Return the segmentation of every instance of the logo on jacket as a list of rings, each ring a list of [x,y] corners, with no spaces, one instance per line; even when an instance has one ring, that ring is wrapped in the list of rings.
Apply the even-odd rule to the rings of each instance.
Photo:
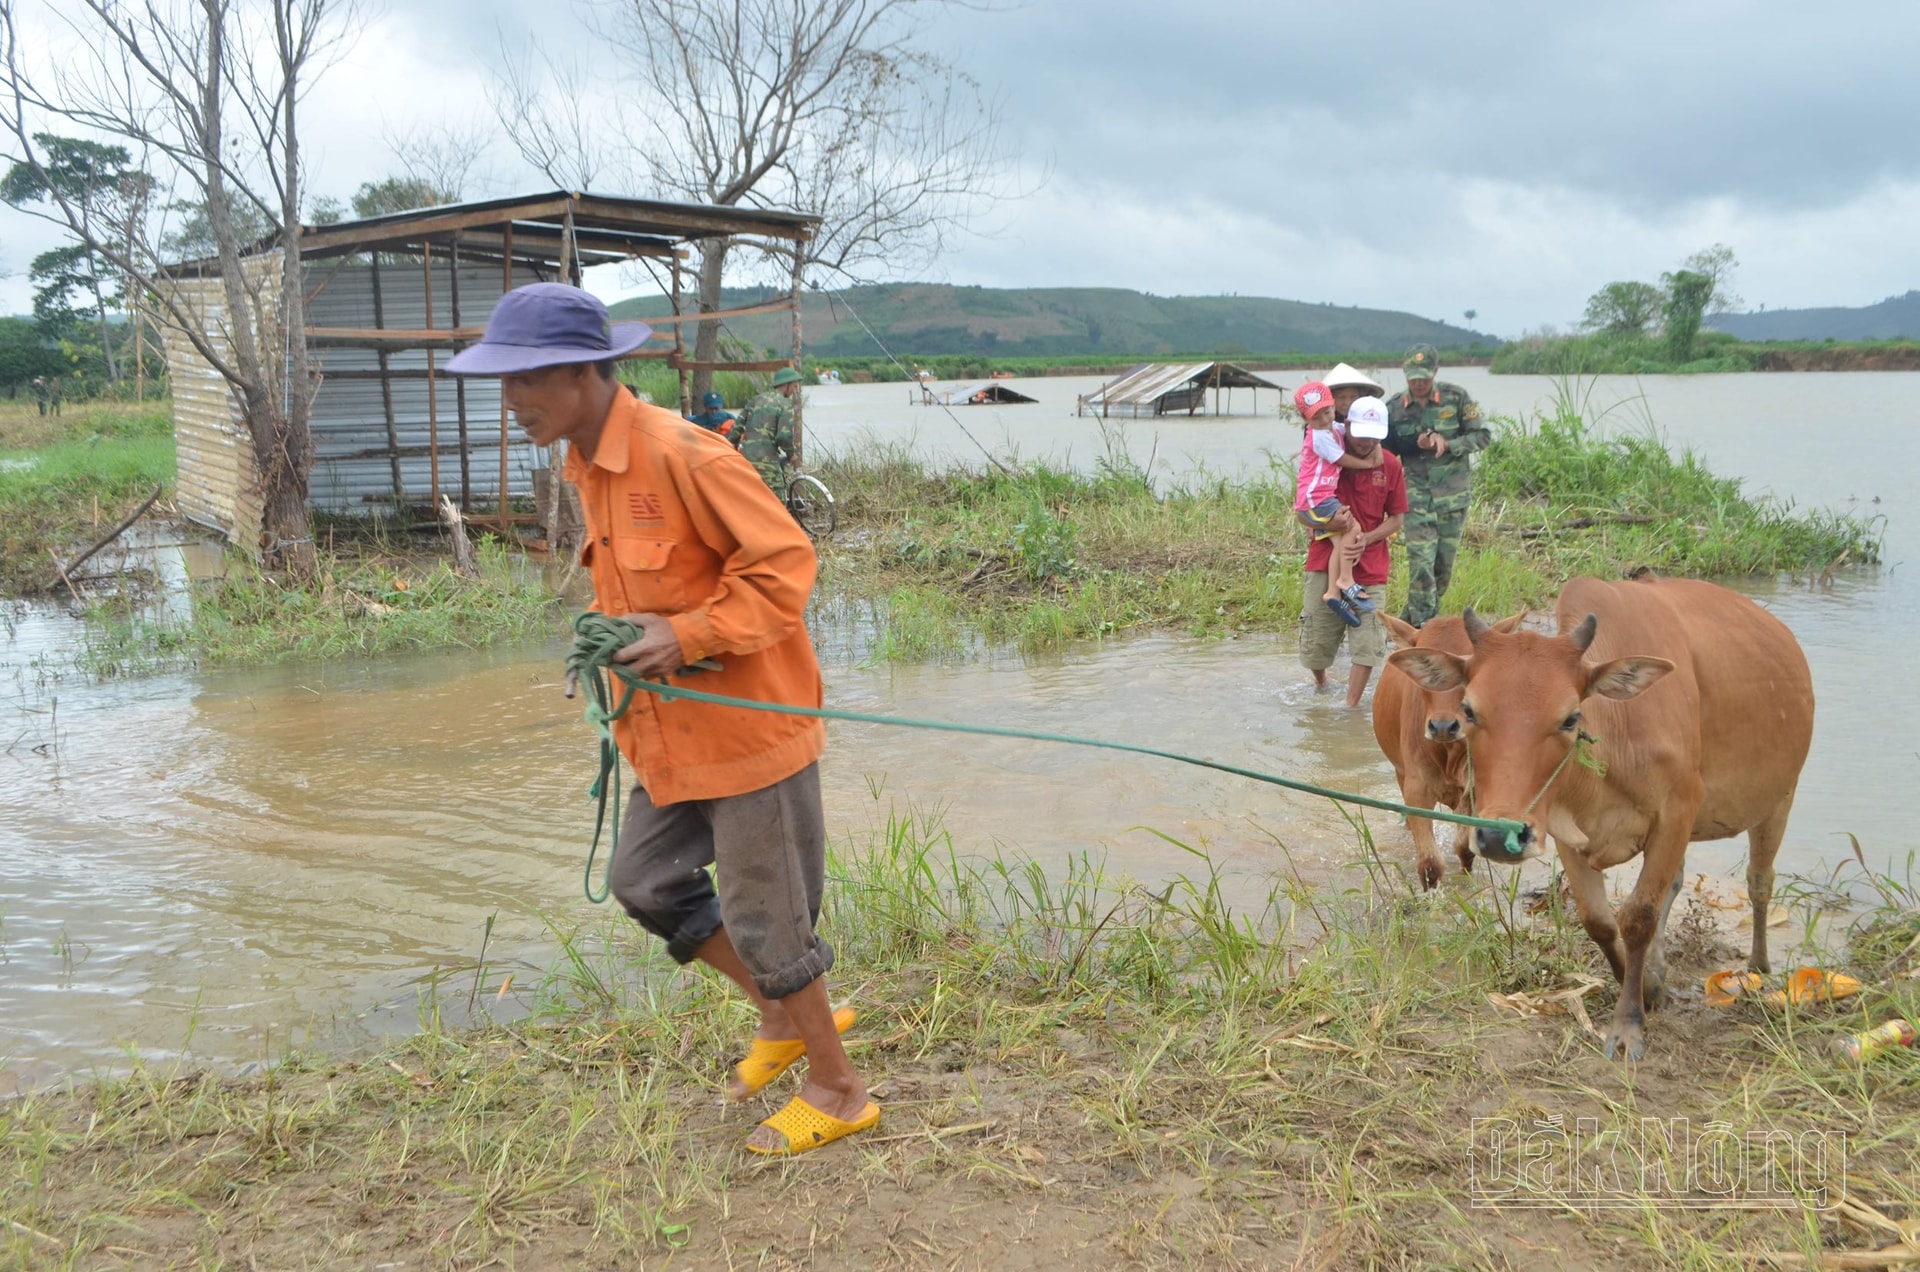
[[[648,492],[629,492],[628,497],[629,508],[633,521],[636,525],[659,524],[665,520],[663,505],[658,495]]]

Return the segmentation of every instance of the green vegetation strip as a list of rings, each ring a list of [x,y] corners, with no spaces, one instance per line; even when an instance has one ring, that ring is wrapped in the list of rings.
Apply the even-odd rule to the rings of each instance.
[[[961,659],[986,646],[1040,653],[1120,632],[1169,629],[1207,637],[1289,630],[1299,621],[1305,536],[1293,518],[1293,470],[1277,457],[1264,472],[1236,480],[1204,476],[1155,487],[1135,460],[1116,445],[1085,474],[1034,463],[1017,473],[965,468],[931,469],[903,451],[870,448],[826,456],[813,465],[839,499],[840,531],[823,545],[815,622],[878,660]],[[1649,427],[1597,433],[1571,402],[1553,418],[1531,426],[1505,421],[1477,465],[1475,501],[1445,607],[1491,614],[1550,607],[1564,579],[1581,573],[1615,578],[1642,567],[1680,576],[1806,576],[1879,561],[1882,522],[1814,510],[1747,493],[1738,480],[1714,475],[1692,451],[1673,453]],[[1398,543],[1385,608],[1394,613],[1404,604],[1405,562]],[[1274,453],[1292,456],[1298,432],[1276,420],[1269,423]]]

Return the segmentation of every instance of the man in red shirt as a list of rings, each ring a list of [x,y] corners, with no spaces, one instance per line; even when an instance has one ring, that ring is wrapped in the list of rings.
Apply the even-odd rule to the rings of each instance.
[[[1409,504],[1401,461],[1387,453],[1379,467],[1364,469],[1342,468],[1335,496],[1363,532],[1361,553],[1353,570],[1355,581],[1370,590],[1377,601],[1375,610],[1361,615],[1361,625],[1351,629],[1320,600],[1325,593],[1334,540],[1314,539],[1307,550],[1299,656],[1320,689],[1329,686],[1328,672],[1341,645],[1351,630],[1350,667],[1346,698],[1348,707],[1358,707],[1373,669],[1386,659],[1386,640],[1378,609],[1384,606],[1390,566],[1389,540],[1401,528]],[[1349,453],[1362,458],[1372,456],[1388,433],[1388,413],[1382,399],[1364,396],[1351,404],[1346,417],[1345,447]],[[1327,528],[1342,529],[1339,517]]]

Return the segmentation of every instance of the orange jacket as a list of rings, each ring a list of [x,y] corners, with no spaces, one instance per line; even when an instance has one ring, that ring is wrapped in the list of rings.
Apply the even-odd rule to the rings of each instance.
[[[723,695],[814,707],[822,705],[822,679],[803,619],[818,563],[809,539],[751,466],[725,439],[664,409],[642,404],[623,388],[618,392],[591,462],[569,449],[563,473],[580,491],[588,537],[581,557],[595,585],[594,609],[607,614],[650,613],[668,616],[686,664],[715,657],[725,669],[676,677],[676,683]],[[823,722],[683,701],[664,702],[642,691],[614,727],[616,740],[654,804],[738,795],[765,788],[816,761],[825,749]]]

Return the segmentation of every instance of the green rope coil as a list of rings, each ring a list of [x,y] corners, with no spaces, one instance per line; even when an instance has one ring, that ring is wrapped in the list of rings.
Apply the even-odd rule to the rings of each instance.
[[[586,863],[583,887],[588,900],[598,905],[610,895],[612,861],[609,855],[604,886],[596,895],[591,877],[606,825],[609,798],[616,832],[620,819],[619,754],[611,724],[625,714],[638,692],[645,691],[665,700],[683,700],[775,714],[1083,746],[1150,756],[1217,771],[1346,803],[1504,833],[1509,852],[1519,855],[1518,835],[1525,823],[1460,814],[1441,809],[1424,809],[1162,749],[1059,733],[770,703],[704,692],[667,681],[646,679],[612,660],[620,649],[641,639],[641,629],[626,620],[590,611],[578,615],[574,621],[575,641],[565,661],[569,684],[585,680],[590,690],[584,717],[595,726],[600,738],[600,768],[588,794],[599,801],[594,840]],[[616,701],[613,681],[621,684]]]

